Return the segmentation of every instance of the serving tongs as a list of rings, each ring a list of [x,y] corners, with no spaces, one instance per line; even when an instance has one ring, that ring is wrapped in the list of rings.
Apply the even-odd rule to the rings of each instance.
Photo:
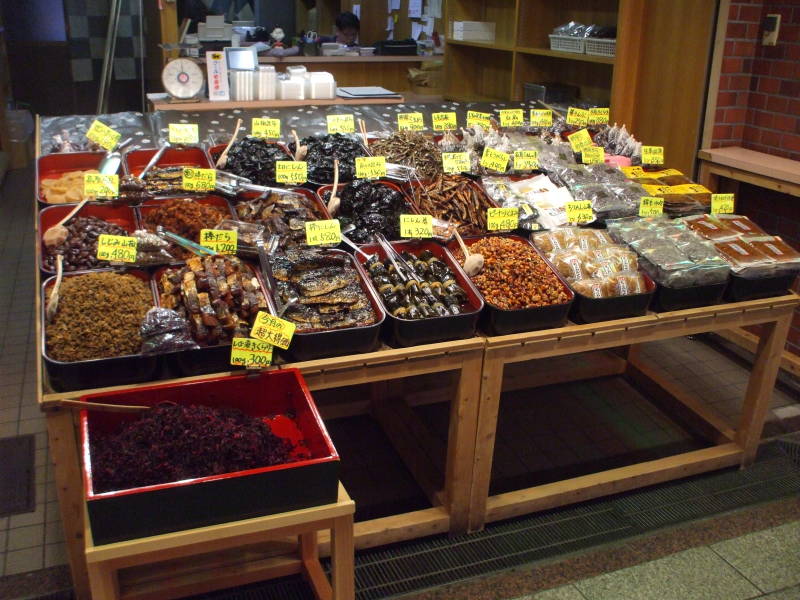
[[[157,151],[153,155],[142,171],[138,176],[138,179],[143,180],[144,178],[151,169],[158,164],[159,161],[167,149],[171,148],[171,144],[167,141],[164,141]]]
[[[215,186],[216,191],[229,196],[236,196],[243,192],[252,191],[259,192],[263,194],[273,193],[287,195],[293,195],[297,193],[295,192],[281,188],[253,184],[249,179],[223,171],[217,171],[217,178]]]
[[[266,244],[262,236],[256,238],[255,243],[259,259],[259,263],[262,276],[266,284],[269,288],[277,308],[282,316],[288,306],[283,306],[278,294],[278,287],[273,273],[271,260],[279,246],[280,240],[280,236],[276,234],[271,234]]]
[[[201,257],[212,256],[217,256],[216,252],[192,241],[167,230],[162,226],[157,226],[156,233],[161,238],[171,242]]]
[[[117,173],[122,161],[122,155],[121,150],[131,142],[133,141],[133,138],[128,138],[114,146],[113,150],[107,152],[98,167],[99,173],[105,175],[112,175]]]

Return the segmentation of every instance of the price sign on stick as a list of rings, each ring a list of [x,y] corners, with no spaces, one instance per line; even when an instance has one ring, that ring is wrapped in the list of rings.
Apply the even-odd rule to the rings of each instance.
[[[356,173],[356,177],[360,179],[369,179],[385,177],[386,175],[386,159],[382,156],[377,157],[358,157],[355,159]]]
[[[515,207],[509,208],[489,208],[487,211],[487,228],[489,231],[504,230],[512,230],[518,228],[519,214],[519,210]]]
[[[565,208],[568,222],[577,223],[584,223],[594,221],[594,215],[592,210],[590,201],[575,201],[565,203]]]
[[[453,173],[468,172],[470,169],[470,161],[468,153],[464,152],[456,152],[450,153],[442,152],[442,158],[443,170],[447,173]]]
[[[93,196],[99,198],[110,198],[119,196],[119,176],[116,174],[111,175],[95,174],[84,174],[84,196]]]
[[[93,142],[108,150],[112,150],[116,146],[119,141],[121,134],[98,120],[94,120],[86,134],[86,137]]]
[[[171,123],[169,126],[169,133],[168,138],[170,143],[175,144],[195,144],[199,143],[199,132],[198,125],[196,124]]]
[[[573,152],[580,153],[585,149],[593,145],[591,137],[587,129],[582,129],[567,136]]]
[[[251,132],[254,137],[265,138],[280,138],[281,134],[281,123],[280,119],[268,118],[252,118]]]
[[[306,238],[307,245],[336,244],[341,243],[341,234],[340,223],[337,218],[332,220],[310,221],[305,222]]]
[[[251,330],[251,337],[266,342],[284,349],[288,349],[297,325],[293,323],[269,314],[264,311],[260,311],[255,319],[254,324]]]
[[[642,164],[647,165],[664,165],[664,148],[661,146],[642,146],[641,151],[641,156]]]
[[[400,229],[401,237],[406,238],[429,238],[433,237],[432,215],[422,215],[400,214]]]
[[[590,108],[589,111],[588,121],[587,125],[595,125],[608,124],[610,115],[610,108]]]
[[[524,111],[521,109],[504,109],[499,111],[500,121],[500,125],[503,127],[521,127],[524,123]]]
[[[327,130],[329,134],[338,133],[355,133],[355,122],[352,114],[337,114],[335,115],[327,115],[326,119],[327,121]]]
[[[566,124],[578,127],[584,127],[588,125],[589,111],[587,110],[574,107],[569,107],[566,119]]]
[[[97,258],[100,260],[105,260],[115,262],[136,262],[138,240],[134,237],[102,234],[98,237]]]
[[[502,172],[506,171],[510,158],[509,154],[488,147],[485,147],[480,161],[480,165],[487,169]]]
[[[663,215],[664,198],[645,196],[640,198],[639,217],[654,217]]]
[[[234,230],[201,229],[200,234],[200,244],[205,247],[210,249],[219,254],[235,255],[237,251],[238,241],[238,232]]]
[[[424,129],[424,122],[422,113],[416,112],[411,113],[398,113],[397,118],[398,126],[398,130],[402,131],[405,130],[409,130],[416,131]]]
[[[711,210],[712,214],[733,214],[735,205],[734,200],[734,194],[730,193],[731,194],[712,194],[711,199]]]
[[[552,127],[552,110],[548,109],[530,109],[530,122],[531,126],[540,127]]]
[[[272,362],[273,347],[270,343],[251,338],[244,338],[238,337],[233,338],[231,348],[230,364],[234,366],[240,366],[249,368],[254,367],[268,367]]]
[[[207,191],[214,190],[216,185],[216,170],[212,169],[204,169],[187,167],[183,169],[182,178],[182,186],[184,190],[191,191]]]
[[[432,113],[432,118],[433,130],[438,131],[453,130],[457,128],[457,116],[455,112],[440,112],[438,113]]]
[[[280,183],[306,183],[308,171],[307,169],[307,162],[303,161],[275,161],[276,171],[276,181]]]

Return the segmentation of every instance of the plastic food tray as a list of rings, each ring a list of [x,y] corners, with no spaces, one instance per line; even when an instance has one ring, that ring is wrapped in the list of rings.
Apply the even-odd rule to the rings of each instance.
[[[730,279],[729,284],[725,292],[725,299],[729,301],[743,301],[769,297],[781,295],[787,293],[791,288],[798,273],[793,272],[775,276],[752,279],[743,278],[732,273]]]
[[[410,240],[399,242],[392,242],[392,246],[399,252],[408,251],[415,255],[427,249],[449,267],[454,272],[456,283],[467,293],[467,304],[460,315],[439,316],[425,319],[414,320],[395,317],[387,311],[384,329],[389,345],[403,347],[467,338],[474,336],[480,314],[484,304],[482,297],[448,250],[435,242],[420,240]],[[379,244],[368,244],[360,247],[368,254],[377,253],[381,259],[385,260],[385,254]],[[367,261],[362,254],[356,252],[355,257],[362,265]]]
[[[575,299],[570,312],[570,318],[577,323],[589,323],[641,316],[646,313],[655,293],[656,285],[646,272],[639,271],[645,281],[647,289],[646,293],[606,298],[592,298],[575,292]]]
[[[213,145],[208,148],[208,157],[212,166],[216,164],[217,159],[227,146],[227,143],[223,144],[219,144]],[[273,144],[279,147],[286,155],[286,160],[294,160],[293,156],[284,143],[275,141],[265,140],[269,144]],[[224,167],[220,170],[227,171]]]
[[[46,202],[41,194],[41,183],[42,179],[58,177],[68,172],[80,170],[97,169],[105,155],[105,152],[75,152],[73,153],[61,153],[49,154],[41,157],[37,160],[36,167],[37,198],[41,206],[59,206],[60,204]]]
[[[291,440],[294,445],[301,443],[312,454],[310,458],[284,464],[149,486],[95,494],[93,488],[90,443],[95,436],[111,434],[123,424],[136,419],[136,414],[81,410],[80,420],[84,491],[95,544],[102,544],[295,510],[335,502],[338,488],[339,458],[300,372],[294,368],[279,371],[263,372],[257,377],[242,375],[228,376],[202,381],[144,386],[131,390],[92,394],[80,398],[86,402],[154,406],[161,402],[235,408],[251,416],[269,419],[274,434]]]
[[[563,278],[540,251],[527,239],[519,236],[505,234],[501,236],[513,239],[532,248],[545,262],[563,286],[569,298],[568,302],[555,305],[512,310],[508,310],[497,308],[484,299],[485,306],[479,323],[482,330],[492,336],[505,335],[529,331],[559,327],[566,323],[569,311],[575,297],[574,293]],[[463,238],[465,243],[468,247],[488,236]],[[453,251],[459,246],[455,240],[446,245],[449,250]]]
[[[130,234],[139,227],[138,219],[133,208],[126,206],[116,206],[100,203],[87,203],[73,219],[79,217],[95,217],[122,227]],[[57,223],[71,211],[77,205],[73,204],[65,204],[61,205],[50,205],[39,212],[39,238],[41,247],[39,268],[43,273],[54,274],[54,270],[46,269],[44,265],[45,249],[42,239],[44,232]],[[90,270],[107,269],[107,265]]]
[[[183,148],[169,148],[164,153],[156,166],[162,168],[179,166],[210,169],[214,168],[206,151],[200,147],[187,147]],[[129,152],[125,154],[124,163],[125,173],[138,176],[155,153],[157,149],[144,149]],[[169,192],[164,194],[155,194],[156,197],[176,194],[176,192]],[[195,192],[185,192],[190,195]]]
[[[585,53],[588,55],[611,57],[615,57],[616,39],[598,38],[585,38]]]
[[[671,288],[658,284],[653,304],[654,310],[661,312],[680,310],[719,304],[722,300],[728,282],[716,284],[683,288]]]
[[[550,44],[550,48],[557,51],[583,54],[585,51],[585,38],[569,36],[549,34]]]
[[[64,362],[53,359],[47,353],[47,330],[45,314],[46,303],[50,289],[55,282],[55,277],[51,277],[42,284],[41,321],[44,325],[42,329],[42,354],[50,385],[56,391],[62,392],[82,389],[132,384],[153,380],[156,376],[160,362],[158,357],[138,354],[71,362]],[[145,281],[153,292],[149,276],[145,271],[132,270],[127,272]],[[64,279],[87,274],[84,272],[63,274]],[[152,305],[156,305],[154,297]]]

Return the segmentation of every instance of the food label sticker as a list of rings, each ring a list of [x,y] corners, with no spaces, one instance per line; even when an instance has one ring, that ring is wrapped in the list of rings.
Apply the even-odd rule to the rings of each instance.
[[[584,223],[594,221],[594,215],[591,206],[591,202],[587,200],[588,201],[576,201],[564,203],[568,222],[575,223]]]
[[[509,208],[491,208],[487,209],[487,228],[489,231],[504,230],[512,230],[518,228],[519,214],[519,210],[514,206]]]
[[[661,146],[642,146],[641,151],[641,158],[642,164],[649,165],[660,165],[664,164],[664,148]]]
[[[569,125],[580,127],[584,127],[588,125],[589,111],[587,110],[574,107],[569,107],[567,112],[566,123]]]
[[[400,214],[400,233],[402,238],[429,238],[433,237],[432,215],[422,215]]]
[[[510,157],[509,154],[488,147],[485,147],[479,164],[486,169],[502,172],[506,171]]]
[[[533,214],[533,211],[529,204],[525,202],[524,202],[520,204],[520,206],[525,214],[529,216]]]
[[[386,159],[382,156],[376,157],[358,157],[355,159],[356,171],[356,178],[363,179],[369,179],[385,177],[386,175]]]
[[[119,141],[121,134],[98,120],[94,120],[86,134],[86,137],[93,142],[110,151],[116,146]]]
[[[530,109],[530,122],[531,126],[540,127],[552,127],[552,110],[548,109]]]
[[[432,113],[432,118],[433,130],[438,131],[453,130],[457,128],[457,116],[455,112],[440,112],[438,113]]]
[[[168,138],[170,143],[175,144],[195,144],[199,143],[199,129],[197,124],[171,123],[169,126],[169,133]]]
[[[605,153],[604,148],[597,146],[591,146],[586,148],[582,152],[582,160],[583,164],[599,164],[604,162]]]
[[[499,110],[500,124],[503,127],[516,127],[523,126],[524,122],[524,113],[523,109],[505,109]]]
[[[119,176],[116,174],[111,175],[95,174],[84,174],[84,196],[92,196],[100,198],[118,197],[119,193]]]
[[[216,185],[216,169],[207,169],[184,167],[182,175],[182,189],[189,191],[207,191],[214,190]]]
[[[98,237],[97,255],[98,260],[103,260],[115,262],[136,262],[138,240],[134,237],[102,234]]]
[[[663,215],[664,202],[664,198],[645,196],[640,198],[639,217],[655,217]]]
[[[354,116],[351,114],[335,114],[333,115],[327,115],[327,130],[329,134],[338,133],[355,133],[355,125]]]
[[[269,314],[264,311],[260,311],[255,320],[251,332],[251,337],[266,342],[283,349],[288,349],[296,327],[294,323]]]
[[[533,170],[539,168],[538,157],[538,150],[516,150],[513,155],[514,159],[513,166],[513,170]]]
[[[272,118],[252,118],[251,135],[260,138],[281,138],[281,123],[280,119]]]
[[[606,107],[604,108],[593,108],[589,109],[588,121],[588,125],[597,125],[608,124],[610,116],[610,109]]]
[[[284,161],[275,161],[276,175],[276,181],[280,183],[305,183],[307,179],[308,170],[306,161],[295,161],[288,160]]]
[[[424,129],[424,122],[422,113],[418,112],[414,112],[412,113],[398,113],[397,117],[398,129],[399,131],[408,130],[416,131]]]
[[[305,221],[306,240],[307,245],[336,244],[341,243],[341,234],[340,223],[338,219],[330,219],[332,220],[309,221]]]
[[[568,139],[572,149],[574,152],[579,153],[585,149],[593,145],[591,137],[587,129],[582,129],[570,135],[569,134]]]
[[[729,193],[727,194],[712,194],[711,199],[711,214],[734,214],[734,194]]]
[[[219,254],[235,255],[237,251],[238,239],[238,232],[234,230],[201,229],[200,234],[200,243],[201,245],[214,251]]]
[[[271,343],[251,338],[245,338],[237,337],[232,340],[230,360],[230,364],[234,366],[251,367],[268,367],[272,362],[273,347]]]
[[[467,111],[467,127],[478,125],[485,129],[489,129],[491,126],[491,116],[489,113],[485,113],[476,111]]]
[[[443,170],[447,173],[452,173],[469,172],[471,165],[469,156],[467,152],[442,152],[442,158]]]

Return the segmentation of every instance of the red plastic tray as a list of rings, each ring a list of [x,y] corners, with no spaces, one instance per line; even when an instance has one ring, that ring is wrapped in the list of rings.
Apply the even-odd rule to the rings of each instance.
[[[232,218],[236,218],[235,213],[225,198],[217,195],[209,194],[210,195],[187,197],[186,198],[192,201],[200,204],[218,207],[222,209]],[[146,216],[161,205],[170,200],[177,198],[185,198],[179,195],[177,196],[164,197],[145,201],[138,209],[139,221],[142,227],[146,228]],[[196,239],[191,241],[200,242]]]
[[[41,194],[41,184],[42,179],[58,177],[65,173],[78,170],[97,169],[105,154],[104,152],[76,152],[74,153],[63,153],[49,154],[41,157],[37,160],[36,175],[38,201],[44,205],[58,206],[58,203],[50,203],[46,202]]]
[[[213,168],[208,156],[202,148],[193,147],[187,148],[171,148],[166,150],[160,159],[156,166],[161,167],[170,167],[181,166],[201,168]],[[129,152],[125,156],[124,164],[126,174],[138,175],[144,168],[158,149],[144,149]]]

